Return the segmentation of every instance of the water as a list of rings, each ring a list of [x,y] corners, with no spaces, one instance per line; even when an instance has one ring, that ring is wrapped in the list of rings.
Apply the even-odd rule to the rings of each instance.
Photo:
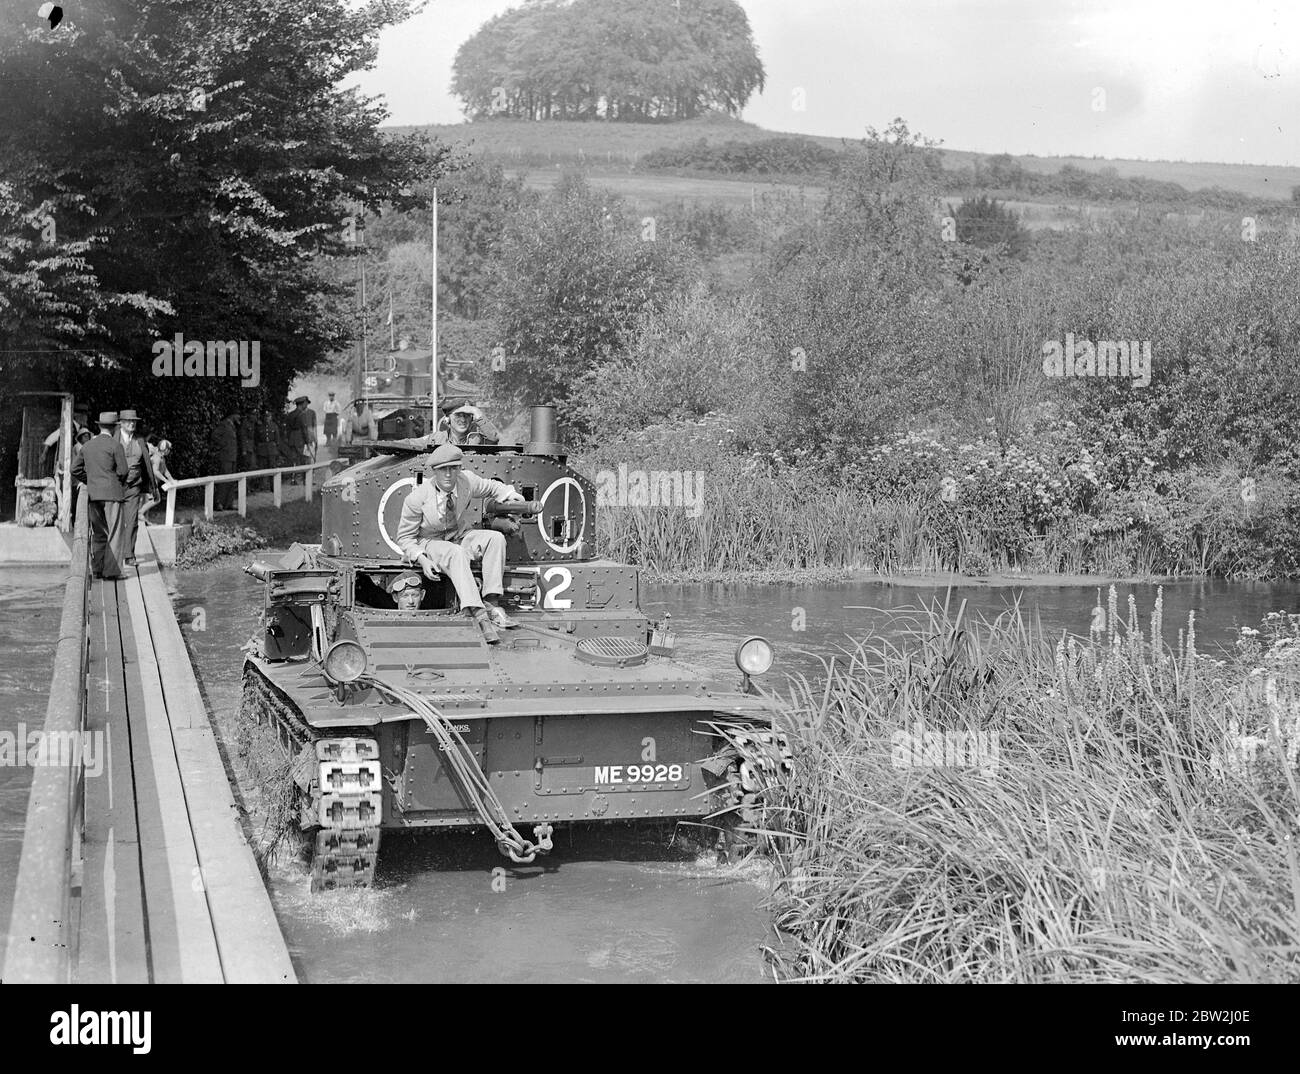
[[[17,737],[21,724],[32,730],[43,728],[67,571],[57,567],[1,567],[0,572],[0,732]],[[21,848],[32,770],[25,765],[0,765],[0,961],[3,957]]]
[[[762,982],[768,978],[760,947],[775,941],[762,905],[770,879],[767,865],[720,866],[711,852],[669,843],[669,830],[619,827],[557,831],[555,852],[533,865],[504,869],[505,862],[484,833],[385,833],[376,888],[312,895],[305,865],[279,860],[270,869],[269,886],[278,918],[302,980],[312,982]],[[253,630],[263,587],[237,569],[172,573],[176,606],[205,696],[229,754],[240,691],[241,645]]]
[[[1009,586],[967,585],[949,589],[925,585],[890,585],[872,579],[826,586],[666,585],[642,586],[643,608],[653,617],[670,610],[675,625],[684,636],[683,658],[735,673],[733,654],[737,643],[752,634],[762,634],[774,644],[776,656],[773,672],[778,681],[782,672],[812,676],[823,670],[823,661],[869,635],[897,641],[924,607],[947,600],[954,615],[964,599],[968,621],[991,620],[1019,604],[1025,620],[1031,624],[1036,616],[1047,634],[1058,637],[1063,630],[1086,638],[1093,607],[1098,603],[1098,587],[1030,584]],[[1146,634],[1158,589],[1164,592],[1163,633],[1167,645],[1173,643],[1194,612],[1198,651],[1212,655],[1231,649],[1240,627],[1256,627],[1267,612],[1281,609],[1300,611],[1300,584],[1191,581],[1162,584],[1117,584],[1119,616],[1127,622],[1129,595],[1135,598],[1142,630]],[[1100,597],[1103,607],[1108,601],[1104,585]]]
[[[376,889],[312,896],[306,869],[296,862],[272,867],[271,892],[281,924],[304,979],[343,981],[763,981],[762,945],[774,942],[762,904],[768,882],[761,866],[743,874],[687,851],[666,846],[662,834],[590,830],[558,833],[556,852],[542,864],[503,875],[501,858],[482,833],[387,834]],[[824,586],[642,585],[643,606],[652,616],[670,610],[679,633],[679,658],[735,684],[734,647],[750,634],[765,634],[776,646],[775,682],[785,672],[816,675],[824,658],[870,631],[897,637],[923,601],[944,600],[945,590],[866,581]],[[185,632],[212,711],[227,734],[239,700],[240,645],[252,632],[262,587],[236,569],[174,573],[179,621],[191,625],[202,608],[207,630]],[[1238,626],[1253,625],[1269,610],[1300,607],[1300,586],[1195,582],[1165,585],[1165,635],[1172,638],[1194,610],[1201,651],[1230,646]],[[1037,613],[1046,631],[1086,633],[1097,588],[1053,586],[967,587],[952,590],[952,607],[968,599],[968,614],[994,617],[1020,599],[1027,617]],[[1121,610],[1132,592],[1145,622],[1155,597],[1156,586],[1118,586]]]
[[[688,849],[667,845],[662,833],[620,828],[557,833],[556,852],[537,865],[494,874],[504,863],[483,833],[387,834],[376,889],[312,895],[304,866],[281,862],[271,868],[269,889],[301,977],[308,981],[761,981],[766,979],[761,947],[774,941],[762,904],[768,883],[762,865],[738,871]],[[735,683],[734,648],[749,634],[765,634],[776,647],[775,686],[783,672],[816,676],[822,659],[870,632],[896,638],[922,603],[944,599],[944,589],[863,581],[824,586],[642,585],[643,605],[651,615],[672,611],[681,659],[708,670],[720,681]],[[262,587],[235,567],[168,575],[195,667],[228,753],[240,692],[241,645],[254,629]],[[42,719],[61,602],[62,572],[44,569],[0,570],[0,642],[7,657],[0,667],[0,730]],[[1300,610],[1300,584],[1181,582],[1165,586],[1165,636],[1171,640],[1194,610],[1200,651],[1230,647],[1240,626],[1254,626],[1271,609]],[[968,599],[967,615],[994,617],[1019,599],[1026,616],[1038,615],[1046,631],[1085,634],[1097,596],[1096,587],[1028,586],[967,586],[951,590],[952,607]],[[26,769],[0,769],[0,919],[7,923],[29,779]],[[1124,615],[1132,592],[1145,625],[1155,597],[1155,585],[1117,586]]]

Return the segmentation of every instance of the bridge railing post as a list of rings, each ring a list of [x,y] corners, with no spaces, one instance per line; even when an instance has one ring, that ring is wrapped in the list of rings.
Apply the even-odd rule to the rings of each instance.
[[[214,484],[211,480],[204,484],[204,514],[205,520],[210,521],[213,519],[214,511]]]
[[[175,524],[175,511],[177,490],[174,486],[167,489],[167,497],[165,523],[168,527]]]
[[[247,478],[241,477],[238,482],[238,514],[242,517],[246,517],[247,513],[246,498],[247,500]]]

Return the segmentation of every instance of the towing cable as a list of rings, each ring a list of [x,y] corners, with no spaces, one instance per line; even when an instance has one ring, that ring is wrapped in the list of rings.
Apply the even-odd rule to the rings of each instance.
[[[553,849],[552,839],[553,827],[549,824],[535,825],[533,832],[536,843],[526,840],[514,826],[469,747],[461,735],[435,705],[411,690],[385,682],[366,673],[356,680],[359,684],[369,686],[398,703],[404,705],[424,720],[447,759],[447,764],[464,791],[482,822],[492,834],[501,853],[517,864],[531,864],[538,854],[546,854]]]

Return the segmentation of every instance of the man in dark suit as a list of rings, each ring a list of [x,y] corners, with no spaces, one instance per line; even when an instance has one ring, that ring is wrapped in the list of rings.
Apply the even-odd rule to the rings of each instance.
[[[124,409],[119,414],[118,437],[123,447],[128,469],[125,485],[125,495],[122,505],[120,530],[121,548],[118,559],[127,566],[135,565],[135,548],[142,502],[146,497],[155,498],[158,494],[156,477],[153,473],[147,441],[138,432],[138,415],[134,409]]]
[[[91,566],[94,578],[117,579],[123,577],[118,557],[118,550],[122,503],[125,498],[125,480],[128,474],[126,455],[117,435],[118,413],[109,411],[100,413],[98,420],[99,434],[87,441],[73,463],[72,474],[74,481],[85,483],[88,487],[89,517],[91,533]]]

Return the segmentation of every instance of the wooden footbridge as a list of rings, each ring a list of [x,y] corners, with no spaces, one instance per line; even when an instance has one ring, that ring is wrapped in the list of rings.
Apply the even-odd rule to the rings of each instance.
[[[294,983],[296,977],[262,878],[243,832],[223,762],[158,565],[142,527],[136,565],[121,582],[90,579],[85,494],[82,488],[45,726],[48,761],[34,770],[3,973],[5,982],[146,983]],[[59,763],[53,763],[56,742],[65,744]]]

